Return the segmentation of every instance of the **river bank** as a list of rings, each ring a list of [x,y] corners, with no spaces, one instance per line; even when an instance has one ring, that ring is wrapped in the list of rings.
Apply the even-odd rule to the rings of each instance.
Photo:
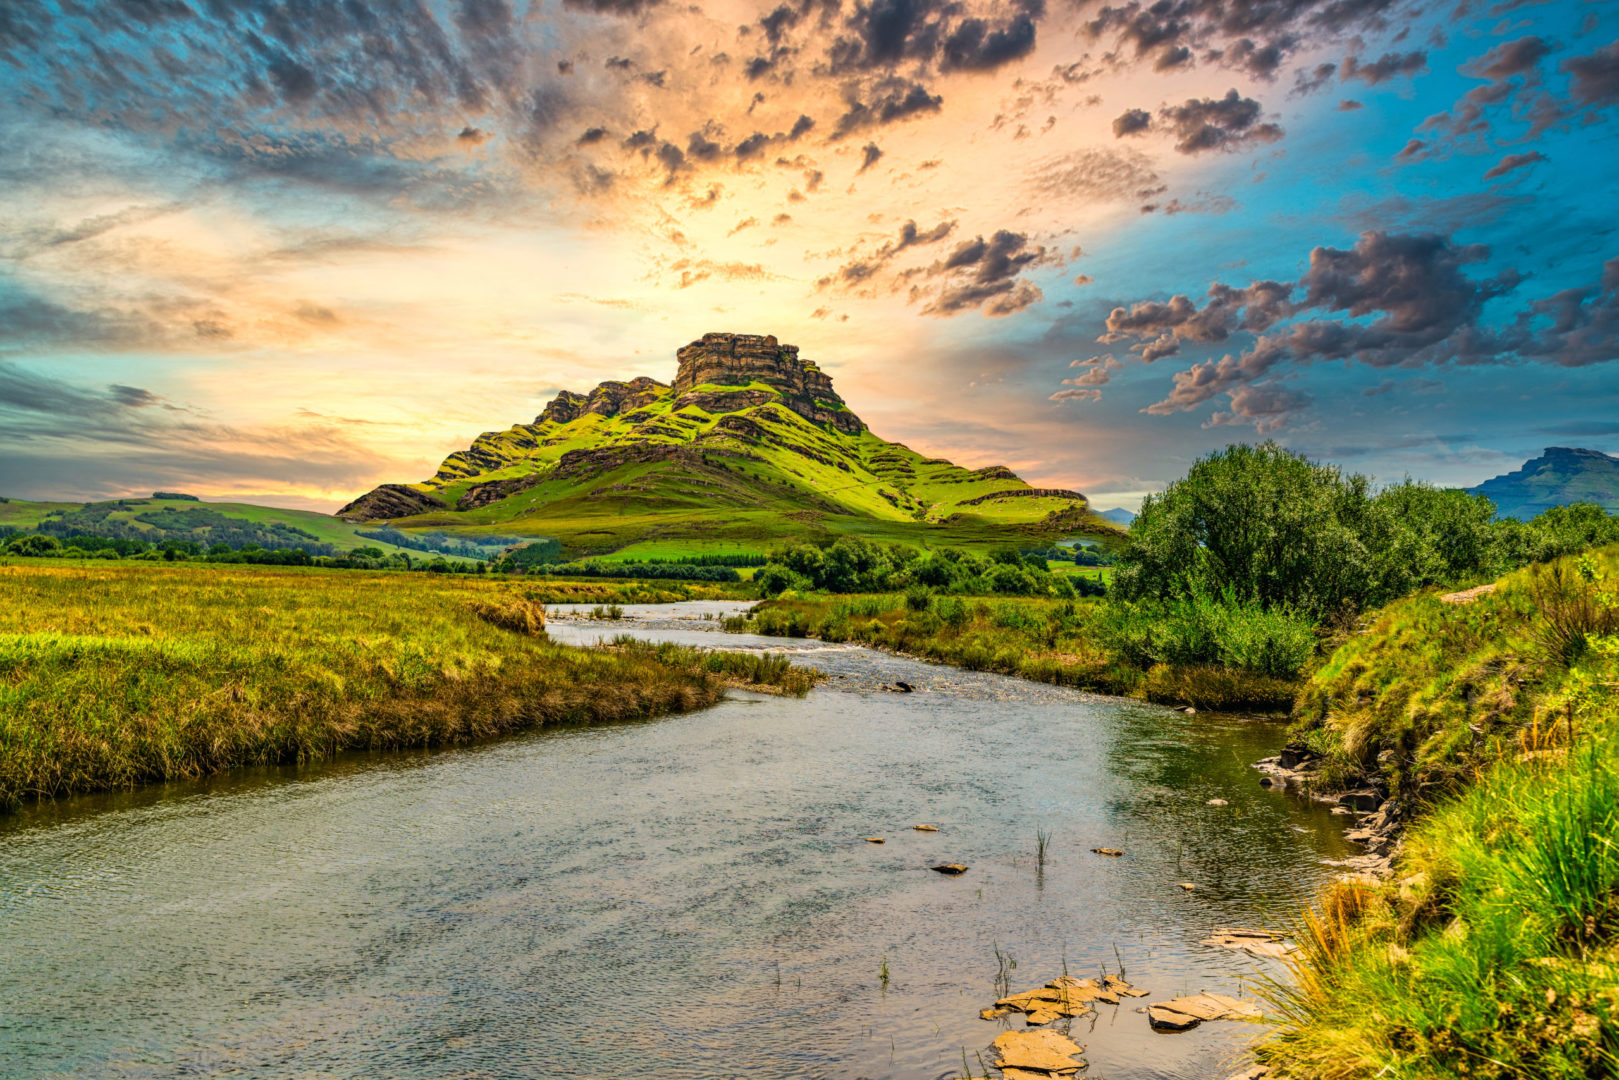
[[[196,776],[249,765],[320,760],[344,750],[443,746],[543,725],[600,723],[680,712],[714,704],[728,685],[758,685],[802,694],[814,677],[775,661],[638,645],[588,651],[561,647],[544,638],[540,596],[570,596],[566,586],[539,592],[521,584],[456,576],[175,564],[51,564],[35,560],[0,567],[0,812],[34,799]]]
[[[1247,711],[1286,715],[1304,682],[1299,679],[1284,679],[1235,666],[1155,664],[1144,667],[1129,662],[1104,643],[1096,625],[1103,611],[1100,601],[1032,598],[925,597],[925,607],[917,608],[905,594],[792,597],[765,601],[725,627],[732,631],[865,644],[974,671],[988,671],[1094,692],[1221,712]]]

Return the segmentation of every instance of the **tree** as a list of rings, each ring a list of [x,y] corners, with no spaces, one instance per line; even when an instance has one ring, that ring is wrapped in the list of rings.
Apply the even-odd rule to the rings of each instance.
[[[1223,596],[1267,608],[1287,605],[1319,618],[1346,608],[1360,608],[1373,598],[1375,573],[1366,535],[1375,531],[1367,478],[1314,463],[1269,441],[1259,446],[1236,444],[1197,461],[1183,479],[1144,500],[1114,580],[1114,592],[1125,599],[1174,599],[1196,595]]]

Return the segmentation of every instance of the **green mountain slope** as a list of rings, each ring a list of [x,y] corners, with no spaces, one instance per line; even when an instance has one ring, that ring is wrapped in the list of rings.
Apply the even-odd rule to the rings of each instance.
[[[1546,448],[1541,457],[1527,461],[1521,469],[1495,477],[1467,490],[1471,493],[1483,495],[1494,501],[1500,515],[1527,520],[1552,507],[1581,502],[1595,503],[1611,513],[1619,511],[1619,459],[1594,450],[1559,447]]]
[[[464,535],[483,530],[559,538],[571,554],[696,550],[724,546],[763,547],[786,537],[847,534],[918,544],[994,544],[1088,532],[1116,536],[1115,528],[1093,515],[1079,492],[1033,488],[1004,467],[968,470],[873,435],[835,392],[827,376],[774,338],[711,333],[678,351],[678,371],[672,386],[648,378],[605,382],[587,395],[563,392],[533,422],[482,435],[468,449],[451,455],[432,478],[420,483],[383,485],[343,508],[338,515],[354,521],[388,520],[403,528],[453,528]]]
[[[228,542],[234,549],[252,543],[264,548],[299,547],[316,554],[337,554],[365,546],[381,549],[387,556],[404,550],[416,558],[424,554],[420,548],[410,549],[360,534],[377,530],[377,526],[347,521],[316,512],[225,502],[204,502],[191,496],[158,494],[151,498],[133,498],[90,503],[26,501],[0,498],[0,531],[43,532],[65,540],[74,536],[125,538],[157,543],[171,539],[191,540],[210,547],[213,542]]]

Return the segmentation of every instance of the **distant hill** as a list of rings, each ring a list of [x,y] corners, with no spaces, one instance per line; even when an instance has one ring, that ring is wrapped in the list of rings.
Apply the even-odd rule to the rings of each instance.
[[[1127,529],[1136,518],[1136,513],[1123,508],[1115,508],[1096,512],[1098,516]]]
[[[671,385],[647,377],[602,383],[588,394],[561,392],[534,421],[480,436],[468,449],[450,455],[432,477],[419,483],[383,484],[338,512],[351,521],[389,521],[402,529],[451,528],[462,536],[484,530],[559,538],[571,556],[630,550],[635,554],[731,546],[766,550],[784,540],[849,534],[921,545],[1039,543],[1088,530],[1108,533],[1079,492],[1032,487],[1003,466],[970,470],[875,436],[832,387],[831,377],[774,337],[712,332],[676,351],[677,371]]]
[[[221,542],[237,549],[251,544],[267,549],[300,548],[314,555],[338,555],[366,545],[387,553],[432,551],[478,558],[498,553],[501,547],[489,545],[487,551],[452,537],[402,535],[315,512],[228,502],[205,502],[189,494],[156,492],[149,498],[138,497],[87,503],[30,501],[0,497],[0,540],[15,533],[43,533],[67,542],[77,536],[140,540],[156,544],[170,539],[197,543],[206,548]]]
[[[1540,457],[1528,461],[1519,470],[1495,477],[1467,490],[1494,500],[1500,516],[1529,519],[1552,507],[1579,502],[1594,502],[1612,513],[1619,512],[1619,458],[1594,450],[1550,446]]]

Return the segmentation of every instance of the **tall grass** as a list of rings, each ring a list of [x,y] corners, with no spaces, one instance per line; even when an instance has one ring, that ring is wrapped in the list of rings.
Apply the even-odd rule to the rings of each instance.
[[[1293,985],[1270,988],[1281,1026],[1260,1054],[1285,1076],[1308,1080],[1603,1077],[1619,1075],[1619,640],[1599,632],[1613,606],[1619,549],[1609,548],[1574,561],[1508,576],[1493,593],[1465,606],[1417,596],[1390,606],[1327,660],[1301,701],[1304,728],[1340,778],[1375,777],[1409,810],[1425,810],[1404,838],[1392,881],[1342,884],[1329,891],[1301,925]]]
[[[805,678],[794,669],[746,658],[729,671],[725,661],[635,644],[607,650],[560,647],[546,640],[536,593],[519,583],[462,577],[163,563],[55,565],[35,562],[0,567],[0,810],[30,799],[200,775],[244,765],[317,760],[349,748],[431,747],[542,725],[626,720],[701,707],[718,699],[726,682],[753,679],[803,692]]]
[[[936,597],[926,609],[918,610],[905,595],[877,594],[827,598],[786,598],[759,604],[750,619],[726,621],[725,630],[868,644],[979,671],[989,671],[1101,692],[1216,710],[1249,709],[1288,710],[1300,685],[1295,672],[1316,643],[1312,631],[1287,615],[1248,611],[1230,616],[1204,612],[1205,622],[1224,618],[1218,629],[1226,651],[1183,651],[1165,663],[1161,652],[1121,649],[1121,619],[1110,606],[1091,600]],[[1122,620],[1131,627],[1145,609],[1133,608]]]

